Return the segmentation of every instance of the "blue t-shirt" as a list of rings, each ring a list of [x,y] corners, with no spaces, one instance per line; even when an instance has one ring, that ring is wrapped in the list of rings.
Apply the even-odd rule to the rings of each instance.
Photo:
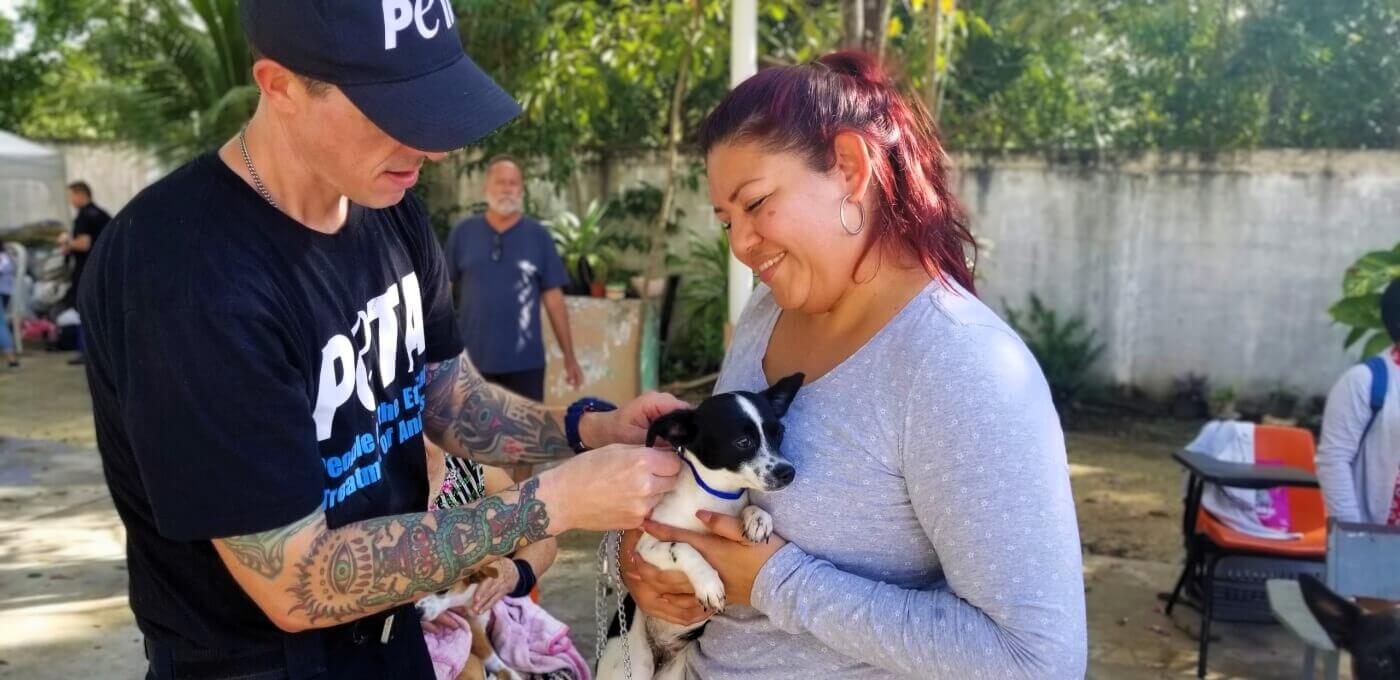
[[[561,287],[567,282],[567,275],[547,228],[525,216],[504,232],[497,233],[480,214],[464,220],[451,232],[446,250],[449,277],[457,287],[459,300],[458,321],[462,339],[471,360],[482,373],[504,373],[542,369],[546,365],[541,332],[540,292]]]

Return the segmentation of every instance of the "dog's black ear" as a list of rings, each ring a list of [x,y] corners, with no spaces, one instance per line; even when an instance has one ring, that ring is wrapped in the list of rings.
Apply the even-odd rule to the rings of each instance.
[[[1347,646],[1363,614],[1359,606],[1333,592],[1311,575],[1305,574],[1299,577],[1299,583],[1305,604],[1333,641],[1340,647]]]
[[[651,422],[647,432],[646,443],[648,447],[654,446],[658,437],[665,439],[672,447],[688,446],[692,443],[698,432],[695,416],[696,412],[692,409],[680,409],[662,416]]]
[[[780,418],[784,416],[789,407],[805,380],[805,374],[799,372],[785,377],[764,391],[762,395],[767,399],[773,409],[776,416]]]

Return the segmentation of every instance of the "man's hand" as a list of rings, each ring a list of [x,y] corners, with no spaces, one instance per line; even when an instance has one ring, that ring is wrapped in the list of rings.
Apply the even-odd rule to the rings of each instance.
[[[680,571],[663,571],[639,558],[635,547],[641,535],[640,531],[634,530],[623,533],[619,553],[621,557],[619,571],[623,581],[639,608],[648,615],[679,625],[690,625],[707,619],[711,614],[695,597],[694,589],[685,573]]]
[[[592,412],[584,415],[579,421],[580,437],[586,445],[596,447],[605,444],[618,443],[636,445],[645,445],[646,433],[651,422],[664,415],[678,409],[689,408],[688,404],[669,394],[650,392],[633,400],[616,411],[608,412]]]
[[[565,362],[566,375],[565,380],[570,388],[576,390],[580,388],[584,382],[584,374],[580,366],[577,361],[573,356],[568,356]]]
[[[519,583],[519,570],[511,559],[503,558],[494,563],[496,575],[487,578],[479,583],[473,597],[468,611],[472,614],[479,615],[489,611],[494,605],[512,592]]]
[[[599,531],[638,528],[664,494],[675,486],[681,463],[674,454],[640,446],[610,445],[577,456],[540,474],[539,498],[550,509],[551,529],[556,535],[574,529]]]

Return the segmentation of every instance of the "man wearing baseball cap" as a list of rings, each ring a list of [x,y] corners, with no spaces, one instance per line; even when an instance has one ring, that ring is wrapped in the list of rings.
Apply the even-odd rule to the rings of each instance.
[[[679,472],[676,456],[641,446],[649,420],[682,405],[667,395],[647,395],[619,409],[588,399],[563,410],[548,409],[486,384],[461,350],[443,260],[422,206],[408,194],[424,161],[480,139],[516,116],[519,107],[465,56],[447,0],[364,0],[332,3],[301,0],[243,0],[240,13],[256,56],[252,74],[261,93],[255,115],[235,138],[150,186],[116,216],[92,256],[79,295],[89,343],[88,371],[99,447],[113,500],[126,527],[131,605],[143,634],[150,678],[432,678],[433,674],[412,602],[447,587],[498,555],[569,530],[637,527]],[[597,448],[471,506],[428,514],[424,434],[453,454],[492,464],[529,464],[567,459],[591,445]]]

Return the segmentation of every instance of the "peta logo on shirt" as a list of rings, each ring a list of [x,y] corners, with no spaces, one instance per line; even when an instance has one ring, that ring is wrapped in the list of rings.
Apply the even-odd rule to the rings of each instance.
[[[342,334],[331,337],[322,349],[317,394],[313,415],[318,442],[331,438],[336,411],[354,397],[366,411],[374,412],[380,409],[370,382],[377,382],[381,388],[388,390],[396,377],[400,333],[397,309],[402,303],[404,314],[403,342],[408,361],[408,372],[413,373],[416,359],[426,352],[420,286],[416,273],[409,273],[397,283],[391,284],[384,293],[368,301],[351,330],[351,335],[359,341],[358,349],[350,337]],[[372,348],[377,348],[377,354],[366,364],[366,356]]]
[[[385,51],[394,50],[398,45],[400,33],[412,28],[425,40],[434,38],[440,30],[451,29],[455,22],[455,16],[448,0],[381,0],[383,8]]]
[[[411,272],[365,303],[349,333],[333,335],[323,346],[313,416],[318,441],[336,450],[321,451],[327,480],[321,509],[329,510],[365,488],[378,484],[384,478],[386,458],[400,447],[421,436],[426,375],[422,360],[426,349],[421,290],[417,274]],[[400,344],[405,362],[400,365]],[[334,431],[338,421],[343,431]]]

